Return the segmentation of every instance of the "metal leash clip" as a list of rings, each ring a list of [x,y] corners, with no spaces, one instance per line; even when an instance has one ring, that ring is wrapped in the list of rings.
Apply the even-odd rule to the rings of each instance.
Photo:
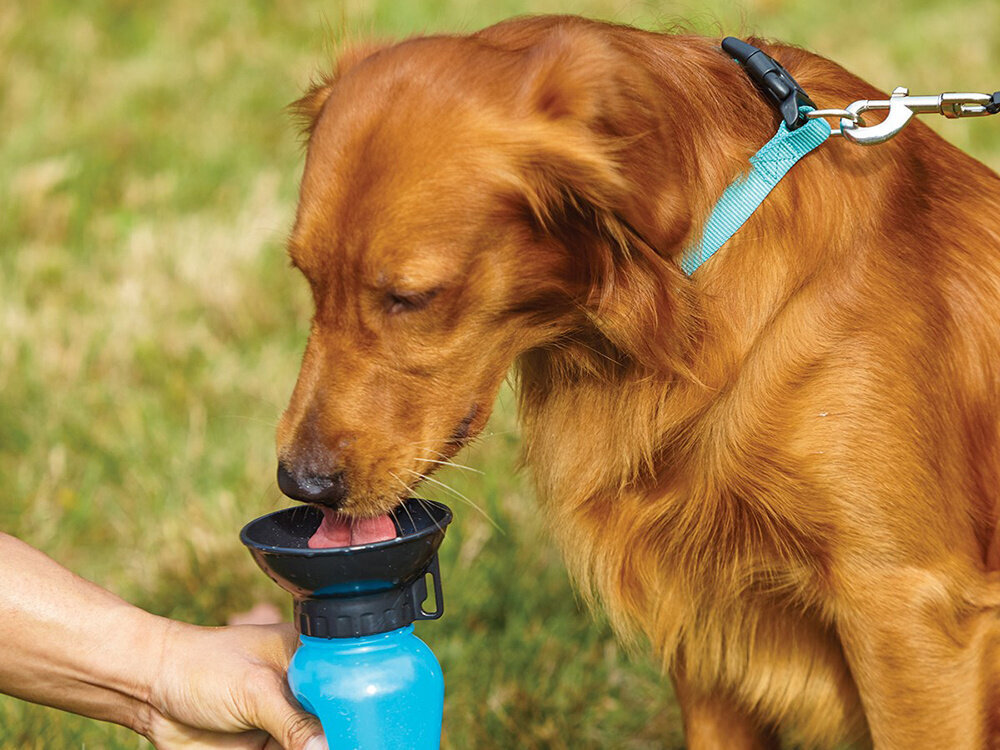
[[[864,145],[870,145],[882,143],[893,137],[905,127],[915,114],[936,113],[951,119],[965,117],[975,117],[997,114],[1000,101],[1000,92],[992,95],[980,93],[947,93],[925,96],[910,96],[907,87],[897,87],[888,100],[860,100],[852,103],[842,110],[816,110],[806,113],[807,119],[839,117],[839,129],[832,130],[832,135],[841,135],[852,142]],[[866,112],[888,110],[885,119],[877,124],[865,125],[862,114]]]

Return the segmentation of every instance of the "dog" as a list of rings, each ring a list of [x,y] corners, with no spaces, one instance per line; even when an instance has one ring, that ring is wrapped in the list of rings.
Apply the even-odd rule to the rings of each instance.
[[[438,460],[450,458],[484,427],[504,375],[516,368],[526,465],[533,471],[539,503],[580,589],[603,607],[623,640],[646,639],[673,680],[689,748],[768,748],[786,740],[817,748],[849,742],[906,750],[1000,747],[1000,539],[1000,177],[917,122],[890,142],[870,149],[832,138],[797,164],[725,247],[689,278],[678,265],[722,193],[778,128],[779,117],[714,38],[657,33],[573,17],[513,19],[470,35],[431,36],[352,50],[296,104],[309,140],[289,255],[311,286],[316,310],[297,383],[277,432],[279,484],[286,494],[353,518],[382,518]],[[751,40],[784,65],[822,109],[884,95],[831,61],[794,47]]]

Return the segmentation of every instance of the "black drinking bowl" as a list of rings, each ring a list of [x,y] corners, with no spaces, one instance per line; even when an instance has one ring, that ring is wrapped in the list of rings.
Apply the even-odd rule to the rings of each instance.
[[[322,521],[322,511],[312,506],[298,506],[271,513],[248,523],[241,531],[240,537],[261,569],[280,586],[291,593],[296,600],[351,597],[406,587],[427,574],[452,518],[451,509],[440,503],[409,497],[393,513],[398,536],[393,539],[359,546],[311,549],[306,544]]]

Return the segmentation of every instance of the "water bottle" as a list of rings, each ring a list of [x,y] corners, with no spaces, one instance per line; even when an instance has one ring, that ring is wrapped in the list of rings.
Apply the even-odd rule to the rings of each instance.
[[[413,621],[439,618],[444,610],[437,552],[453,514],[444,504],[409,498],[394,515],[398,535],[393,539],[351,547],[311,549],[306,544],[322,521],[322,511],[307,505],[269,514],[247,524],[240,535],[261,569],[294,597],[294,623],[300,634],[300,644],[289,666],[288,679],[291,690],[303,707],[319,718],[331,750],[436,750],[440,745],[444,689],[442,671],[433,653],[413,632]],[[426,609],[428,575],[433,583],[434,608]]]

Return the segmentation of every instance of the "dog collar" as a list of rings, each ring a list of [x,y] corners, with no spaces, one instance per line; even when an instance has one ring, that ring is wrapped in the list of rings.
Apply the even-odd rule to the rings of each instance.
[[[801,158],[824,142],[831,134],[831,127],[823,119],[813,119],[794,130],[789,130],[783,120],[776,135],[751,158],[749,172],[729,185],[713,209],[707,221],[700,241],[685,252],[681,261],[681,268],[689,276],[740,229],[784,176]],[[803,107],[807,113],[811,108]]]
[[[750,171],[728,186],[710,214],[700,240],[682,255],[681,268],[689,276],[739,230],[783,177],[801,158],[824,142],[831,134],[831,127],[822,119],[806,119],[805,114],[816,107],[793,77],[778,63],[761,50],[738,39],[728,37],[722,41],[722,49],[731,55],[783,117],[776,135],[750,159]]]

